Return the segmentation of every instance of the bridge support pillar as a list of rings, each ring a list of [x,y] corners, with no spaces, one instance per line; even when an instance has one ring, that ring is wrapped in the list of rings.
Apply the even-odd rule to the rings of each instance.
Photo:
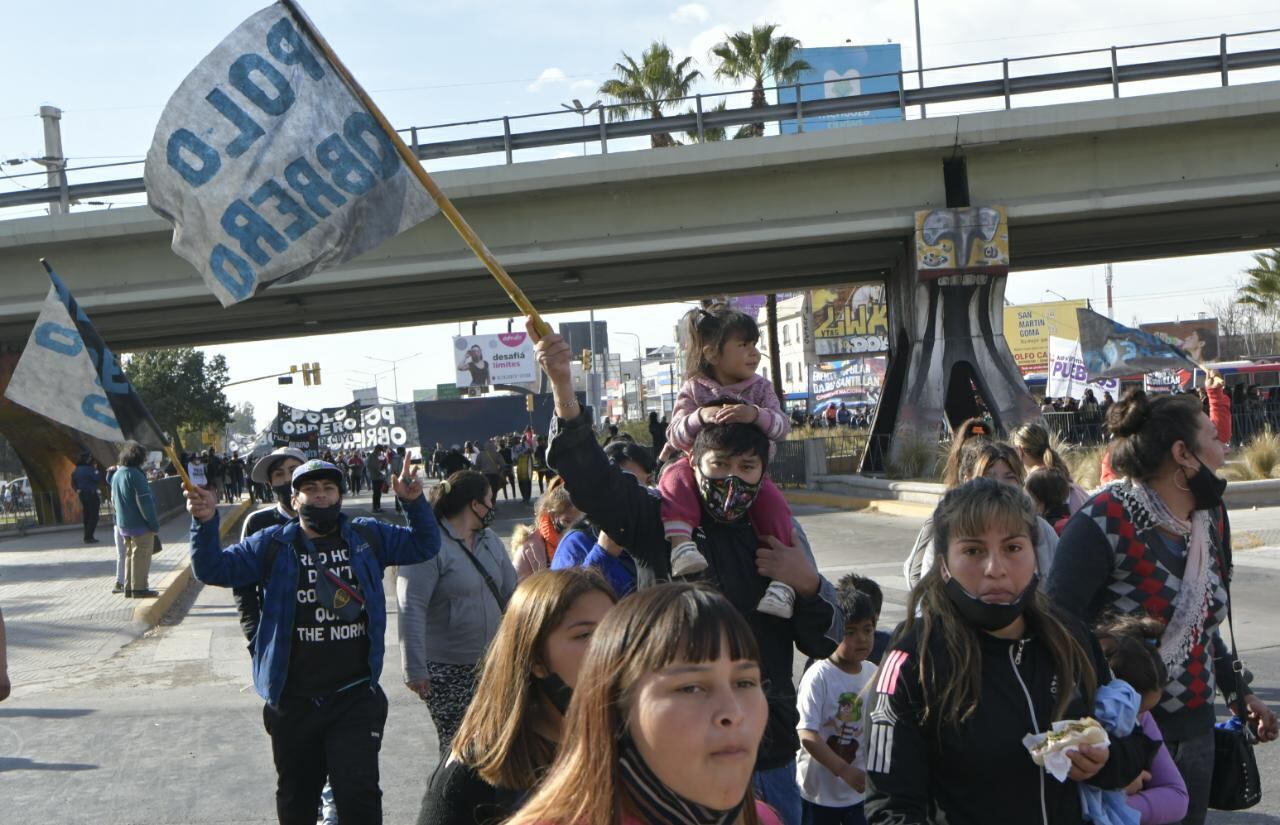
[[[886,292],[890,323],[890,348],[885,382],[873,426],[873,436],[862,460],[862,471],[907,476],[929,473],[939,452],[937,444],[944,424],[951,429],[968,417],[980,414],[979,398],[990,412],[997,430],[1005,431],[1040,417],[1040,410],[1028,391],[1003,334],[1005,276],[965,274],[920,281],[912,257],[905,253],[888,277]]]

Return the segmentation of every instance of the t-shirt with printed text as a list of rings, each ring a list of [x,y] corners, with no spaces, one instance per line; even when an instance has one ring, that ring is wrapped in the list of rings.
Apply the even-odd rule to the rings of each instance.
[[[873,662],[863,661],[860,673],[849,674],[828,660],[820,660],[807,670],[801,680],[797,697],[799,716],[798,731],[815,731],[839,757],[865,771],[865,729],[868,710],[864,706],[864,691],[874,680],[877,669]],[[802,797],[812,803],[826,807],[843,808],[861,803],[864,796],[821,765],[802,745],[797,754],[796,775]]]
[[[347,545],[339,533],[313,539],[314,557],[301,540],[296,545],[300,566],[295,618],[286,691],[290,695],[313,697],[329,695],[370,676],[369,660],[370,644],[367,629],[367,613],[362,611],[354,621],[345,621],[331,610],[321,605],[316,583],[323,564],[354,590],[359,590]]]

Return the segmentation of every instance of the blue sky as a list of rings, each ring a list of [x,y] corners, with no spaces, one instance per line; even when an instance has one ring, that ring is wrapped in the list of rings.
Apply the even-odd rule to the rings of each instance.
[[[810,46],[899,42],[907,68],[916,64],[911,0],[729,0],[694,3],[538,2],[487,4],[449,0],[307,0],[307,13],[397,127],[424,126],[511,114],[554,111],[575,97],[589,104],[623,50],[637,56],[653,39],[665,39],[678,56],[692,55],[707,77],[696,89],[707,94],[732,88],[713,80],[709,48],[726,34],[766,20]],[[265,4],[256,0],[205,2],[142,0],[43,0],[21,14],[10,8],[10,33],[0,64],[6,82],[0,98],[0,161],[43,154],[39,105],[62,107],[64,151],[74,167],[142,159],[164,103],[197,61],[246,17]],[[920,0],[926,66],[932,66],[1280,27],[1280,4],[1258,0],[1213,5],[1189,0],[1077,0],[985,0],[977,5]],[[386,366],[365,356],[389,359],[424,352],[399,366],[399,394],[452,379],[444,353],[455,324],[209,348],[228,356],[234,380],[305,361],[321,361],[326,381],[320,389],[280,388],[266,382],[228,390],[232,401],[252,400],[262,414],[278,400],[299,406],[325,406],[350,401],[349,383],[363,383]],[[1244,253],[1116,265],[1117,318],[1151,320],[1194,317],[1209,301],[1228,297],[1249,256]],[[1104,301],[1101,266],[1042,273],[1019,273],[1010,279],[1008,294],[1016,303],[1053,299],[1045,290]],[[666,343],[680,305],[597,312],[619,330],[642,333],[644,345]],[[81,172],[73,181],[140,176],[140,165]],[[1205,52],[1206,45],[1134,53],[1138,60]],[[1070,58],[1026,64],[1029,72],[1085,65]],[[43,184],[41,176],[0,180],[0,191]],[[1150,91],[1208,85],[1207,79],[1148,87]],[[506,319],[482,320],[480,332],[504,331]],[[520,162],[558,156],[568,151],[548,150],[516,158]],[[39,170],[28,163],[1,167],[10,176]],[[621,336],[612,341],[615,351],[631,352],[635,340]],[[547,126],[576,124],[574,114],[542,120]],[[1280,45],[1280,34],[1254,40],[1258,47]],[[393,393],[390,374],[378,380],[383,395]],[[140,203],[138,198],[120,197],[117,205]],[[37,216],[35,209],[0,219]],[[459,164],[427,164],[432,172]],[[548,316],[552,322],[584,316]],[[454,128],[449,137],[475,133]],[[494,163],[487,157],[460,163]]]

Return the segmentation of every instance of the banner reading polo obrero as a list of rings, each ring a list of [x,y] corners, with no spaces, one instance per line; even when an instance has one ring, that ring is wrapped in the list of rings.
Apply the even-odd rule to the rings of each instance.
[[[132,439],[151,449],[164,449],[165,440],[158,426],[126,377],[116,356],[101,337],[87,315],[48,263],[42,260],[52,284],[34,328],[4,394],[12,401],[37,413],[88,435],[110,442]]]
[[[1104,393],[1110,392],[1113,398],[1119,398],[1119,378],[1105,378],[1095,382],[1091,382],[1077,341],[1051,336],[1049,340],[1049,368],[1045,396],[1051,398],[1073,398],[1077,400],[1083,399],[1087,390],[1092,390],[1094,397],[1101,402]]]
[[[174,225],[172,249],[195,266],[224,307],[246,300],[271,284],[292,282],[349,260],[435,214],[437,205],[407,167],[392,139],[284,4],[275,4],[251,16],[226,38],[188,75],[164,109],[146,160],[145,177],[149,206]]]

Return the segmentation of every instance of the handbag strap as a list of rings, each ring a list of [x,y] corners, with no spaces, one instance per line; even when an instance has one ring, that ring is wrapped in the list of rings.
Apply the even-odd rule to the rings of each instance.
[[[462,541],[450,535],[453,540],[458,544],[464,555],[472,564],[480,575],[489,589],[499,608],[500,613],[505,614],[506,602],[501,596],[499,589],[493,579],[476,557],[474,553],[466,548]]]
[[[1227,595],[1227,619],[1229,634],[1231,642],[1230,651],[1230,662],[1235,681],[1237,710],[1231,710],[1230,696],[1223,692],[1226,699],[1228,708],[1247,730],[1247,715],[1244,711],[1244,691],[1243,666],[1238,656],[1236,642],[1234,634],[1232,601],[1230,593],[1230,581],[1231,571],[1226,565],[1223,553],[1221,548],[1215,546],[1215,551],[1219,564],[1219,575],[1223,588]],[[1223,533],[1220,527],[1219,534]]]

